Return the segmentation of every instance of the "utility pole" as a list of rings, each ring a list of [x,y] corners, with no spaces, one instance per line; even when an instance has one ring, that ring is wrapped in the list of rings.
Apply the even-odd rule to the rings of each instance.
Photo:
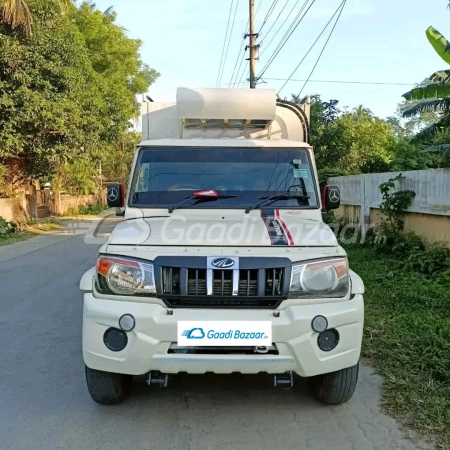
[[[250,64],[250,88],[255,90],[256,86],[256,55],[257,47],[256,40],[257,36],[255,33],[255,10],[254,6],[255,4],[255,0],[249,0],[249,40],[250,58],[249,57]]]

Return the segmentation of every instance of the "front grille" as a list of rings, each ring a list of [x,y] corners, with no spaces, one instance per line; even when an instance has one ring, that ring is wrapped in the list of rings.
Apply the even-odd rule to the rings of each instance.
[[[285,268],[225,270],[216,269],[208,271],[204,269],[181,268],[162,266],[161,270],[162,288],[162,297],[170,307],[220,307],[243,308],[273,308],[277,306],[285,295],[283,286],[285,285]],[[208,274],[210,277],[209,282],[212,295],[208,295]],[[235,293],[233,289],[233,283],[237,283],[234,287]]]
[[[238,295],[247,296],[257,296],[258,292],[258,270],[240,270],[239,284]]]
[[[188,296],[198,296],[207,295],[206,270],[200,269],[188,269]]]

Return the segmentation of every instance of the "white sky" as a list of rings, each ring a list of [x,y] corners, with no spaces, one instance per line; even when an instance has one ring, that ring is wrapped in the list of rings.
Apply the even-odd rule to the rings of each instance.
[[[450,14],[446,0],[348,0],[340,21],[312,78],[316,80],[327,80],[417,83],[435,71],[447,68],[428,42],[425,35],[426,28],[431,25],[450,38]],[[155,101],[175,101],[176,87],[215,87],[217,78],[231,0],[96,0],[97,7],[103,11],[112,5],[118,14],[118,23],[126,28],[130,37],[142,39],[143,43],[141,52],[143,60],[161,73],[161,77],[150,89],[149,93]],[[409,90],[409,86],[377,86],[309,82],[302,94],[319,93],[324,100],[338,99],[341,107],[363,104],[382,117],[393,115],[403,93]],[[303,21],[265,74],[264,78],[288,78],[342,0],[316,0]],[[230,83],[248,16],[248,0],[233,0],[239,2],[236,19],[221,84]],[[268,43],[297,0],[291,0],[269,35],[265,36],[287,0],[278,0],[276,8],[264,28],[260,39]],[[328,34],[327,30],[293,78],[305,79],[313,66]],[[300,0],[294,13],[261,58],[257,67],[261,70],[304,0]],[[255,0],[260,7],[256,20],[258,29],[273,0]],[[291,93],[299,93],[303,83],[291,81],[280,94],[289,97]],[[266,80],[259,88],[280,88],[285,81]]]

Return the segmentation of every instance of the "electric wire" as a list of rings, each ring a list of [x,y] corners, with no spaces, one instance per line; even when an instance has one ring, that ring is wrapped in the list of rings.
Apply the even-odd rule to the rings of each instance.
[[[269,29],[267,33],[264,35],[268,36],[280,18],[282,14],[287,6],[289,4],[290,0],[286,0],[286,1],[283,7],[274,21],[272,25]],[[261,41],[260,46],[262,45],[264,41]],[[287,18],[286,19],[287,21]],[[260,32],[261,34],[261,31]]]
[[[282,86],[279,90],[278,95],[284,88],[297,71],[300,66],[304,61],[315,46],[331,23],[340,9],[342,12],[342,10],[345,5],[346,0],[344,0],[338,7],[324,27],[318,36],[298,64],[292,72],[289,77]]]
[[[229,36],[228,43],[224,59],[221,76],[220,77],[218,85],[219,84],[220,85],[225,70],[226,62],[230,45],[232,33],[233,33],[234,26],[236,19],[237,10],[239,2],[239,0],[236,0],[236,5],[235,7],[233,19],[231,29]]]
[[[348,80],[350,81],[342,80],[320,80],[310,79],[308,83],[328,83],[335,84],[368,85],[394,86],[416,86],[416,83],[392,82],[382,82],[362,81],[358,81]],[[291,82],[304,82],[308,80],[304,79],[295,79],[267,77],[264,77],[264,80],[275,81],[284,81],[288,80]],[[220,86],[231,86],[228,82],[227,84],[223,84]]]
[[[264,19],[260,29],[259,33],[261,33],[264,27],[274,10],[278,2],[278,0],[273,0],[271,5]]]
[[[312,0],[308,7],[304,13],[293,28],[292,29],[289,34],[284,41],[274,53],[269,60],[265,66],[262,70],[258,78],[262,77],[265,72],[266,72],[278,55],[300,24],[311,8],[314,4],[316,0]]]
[[[298,96],[300,97],[309,80],[314,72],[327,46],[332,36],[339,21],[346,4],[347,0],[344,0],[340,11],[333,26],[327,39],[316,61],[316,62],[307,78],[307,80],[302,87]]]
[[[296,0],[296,2],[292,8],[287,15],[283,22],[267,45],[262,51],[260,54],[261,57],[269,47],[283,27],[289,18],[300,1],[301,0]],[[304,3],[297,14],[288,30],[290,30],[290,29],[297,19],[305,7],[309,0],[305,0]],[[262,41],[261,44],[262,45],[264,41]]]
[[[223,45],[221,58],[217,77],[216,82],[216,88],[219,84],[219,80],[221,72],[223,60],[226,44],[228,33],[231,17],[232,9],[234,1],[235,0],[232,0],[230,6],[229,14],[227,23],[226,32]]]

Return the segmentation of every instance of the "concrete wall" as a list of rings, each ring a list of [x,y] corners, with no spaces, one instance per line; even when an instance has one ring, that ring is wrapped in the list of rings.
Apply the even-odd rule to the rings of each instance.
[[[417,194],[405,216],[405,231],[412,231],[430,241],[439,241],[450,247],[450,169],[433,169],[431,170],[401,172],[404,178],[396,184],[398,190],[411,189]],[[337,216],[344,217],[352,223],[359,224],[363,233],[376,223],[380,215],[379,205],[382,201],[379,185],[398,175],[398,173],[365,174],[343,177],[333,177],[328,180],[328,184],[339,186],[341,191],[341,207],[335,212]]]
[[[16,198],[10,199],[0,199],[0,216],[7,221],[13,221],[17,222],[22,223],[28,222],[31,218],[31,208],[29,195],[24,194]]]
[[[73,196],[65,195],[61,195],[57,192],[47,191],[29,191],[32,193],[24,193],[14,198],[0,199],[0,216],[6,220],[24,223],[28,222],[32,219],[39,219],[54,216],[64,216],[70,209],[74,209],[83,206],[100,203],[106,205],[106,192],[103,192],[101,196],[93,195]]]
[[[65,215],[68,211],[76,209],[80,206],[85,206],[99,203],[99,198],[95,195],[70,196],[66,195],[61,195],[60,200],[59,215]]]

